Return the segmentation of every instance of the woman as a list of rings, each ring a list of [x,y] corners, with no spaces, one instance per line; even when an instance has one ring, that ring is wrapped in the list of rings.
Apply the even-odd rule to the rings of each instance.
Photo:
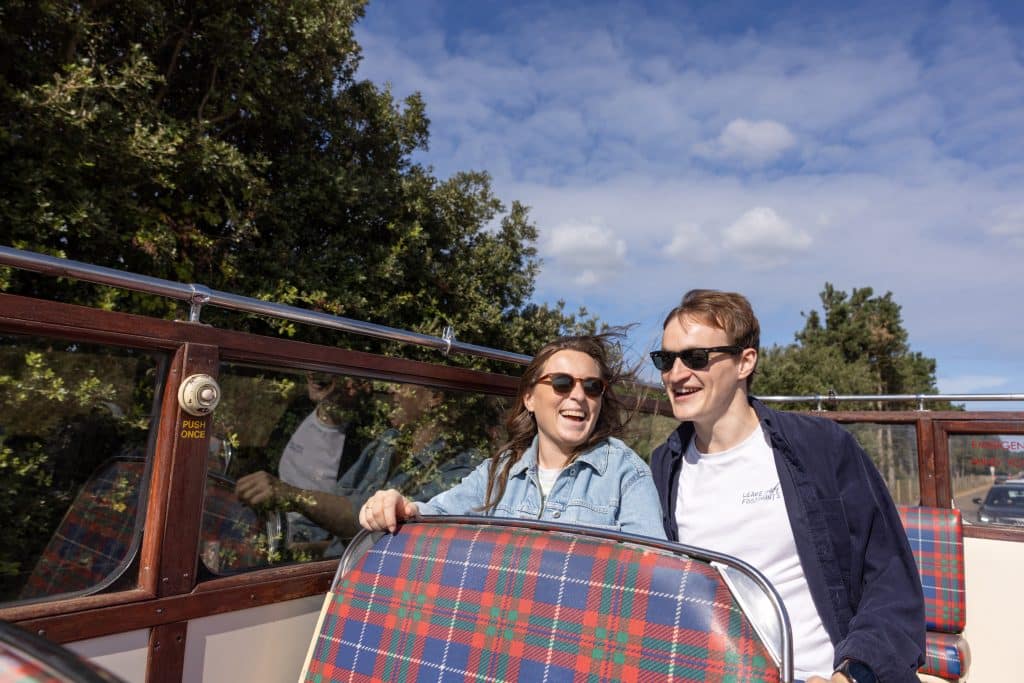
[[[647,464],[618,438],[625,426],[624,407],[613,388],[622,378],[621,364],[610,362],[610,334],[560,338],[542,347],[521,377],[517,397],[505,423],[510,439],[495,455],[480,465],[457,486],[423,503],[413,502],[394,489],[376,492],[360,510],[359,521],[365,529],[395,531],[399,523],[415,516],[481,514],[499,517],[530,518],[604,528],[665,539],[656,490]]]

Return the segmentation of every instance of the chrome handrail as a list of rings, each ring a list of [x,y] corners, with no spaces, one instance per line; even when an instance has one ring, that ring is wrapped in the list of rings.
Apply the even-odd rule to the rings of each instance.
[[[0,245],[0,264],[56,277],[64,277],[151,294],[188,302],[190,306],[189,322],[199,322],[199,314],[203,305],[211,305],[226,309],[266,316],[435,349],[445,354],[454,352],[524,365],[530,363],[530,356],[457,341],[447,327],[440,338],[381,325],[213,290],[201,284],[186,284],[8,247]],[[832,402],[904,401],[918,403],[918,410],[924,410],[924,403],[930,401],[1024,401],[1024,394],[933,394],[849,395],[813,394],[798,396],[757,396],[761,401],[769,403],[793,402],[798,403],[815,403],[818,410],[823,410],[823,405]],[[660,390],[661,386],[654,383],[640,382],[645,389]]]
[[[32,252],[0,245],[0,264],[57,277],[67,277],[188,302],[190,306],[189,322],[199,322],[199,313],[203,305],[210,305],[225,309],[260,315],[393,341],[402,342],[435,349],[445,353],[454,352],[524,365],[530,363],[530,356],[457,341],[453,335],[438,337],[303,309],[288,305],[269,302],[210,289],[200,284],[186,284]]]
[[[813,394],[814,395],[791,396],[757,396],[758,400],[767,403],[775,403],[788,402],[807,403],[814,402],[817,410],[823,410],[822,404],[836,402],[918,402],[918,410],[925,410],[924,403],[930,401],[966,402],[979,401],[1024,401],[1024,394],[893,394],[859,395]]]

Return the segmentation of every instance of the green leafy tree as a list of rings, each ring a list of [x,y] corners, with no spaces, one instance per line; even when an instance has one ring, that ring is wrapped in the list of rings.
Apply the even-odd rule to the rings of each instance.
[[[387,89],[358,77],[360,50],[352,31],[366,0],[123,0],[4,0],[0,14],[0,243],[76,260],[436,335],[451,324],[460,340],[529,354],[556,334],[596,328],[588,313],[531,301],[539,263],[534,245],[538,234],[525,206],[496,198],[487,172],[465,171],[443,180],[411,157],[429,142],[429,119],[419,94],[397,101]],[[52,454],[65,414],[52,407],[73,405],[62,393],[31,402],[18,394],[35,356],[0,370],[0,402],[19,411],[0,424],[0,482],[9,518],[37,503],[45,507],[8,539],[13,555],[0,557],[0,575],[25,574],[32,554],[20,551],[23,536],[43,542],[84,475],[65,485]],[[184,317],[180,303],[118,290],[0,269],[0,290],[165,317]],[[436,352],[210,309],[202,321],[263,333],[437,360]],[[54,376],[39,381],[39,392],[73,391],[96,400],[107,389],[65,355]],[[480,407],[467,399],[436,420],[455,434]],[[38,421],[33,435],[14,438],[15,418]],[[494,362],[455,356],[449,362],[489,368]]]
[[[363,12],[364,0],[259,0],[199,3],[179,1],[78,2],[10,0],[0,11],[0,156],[0,240],[8,244],[93,263],[434,334],[452,324],[459,339],[531,353],[542,340],[576,324],[560,302],[552,306],[531,304],[538,262],[533,244],[537,234],[524,205],[505,206],[493,193],[486,172],[463,172],[442,181],[410,157],[428,144],[428,120],[419,94],[397,103],[389,91],[357,76],[360,53],[352,28]],[[9,290],[168,316],[182,315],[175,303],[95,287],[46,281],[7,273],[2,284]],[[275,331],[316,340],[338,339],[283,323],[249,319],[231,322],[259,332]],[[346,345],[373,348],[374,342],[344,339]],[[203,320],[218,323],[225,315],[209,311]]]
[[[936,394],[936,361],[910,349],[908,333],[903,325],[900,306],[894,301],[891,292],[878,297],[870,287],[855,288],[849,295],[827,283],[820,295],[822,314],[815,310],[805,314],[805,327],[795,335],[795,344],[764,349],[754,390],[761,395],[822,395],[831,391],[837,394]],[[901,503],[916,503],[919,499],[916,436],[911,426],[863,423],[847,426],[873,459],[894,495]],[[917,409],[916,403],[869,401],[861,403],[825,403],[825,408],[851,410],[886,410]],[[949,403],[929,404],[930,408],[949,408]],[[809,409],[807,404],[791,404],[790,408]]]
[[[757,393],[763,395],[797,395],[824,394],[831,390],[838,394],[936,394],[936,361],[910,349],[907,332],[903,325],[900,306],[893,300],[891,291],[878,297],[870,287],[854,289],[849,295],[827,283],[820,295],[823,313],[813,310],[805,314],[805,327],[795,335],[796,343],[763,350],[755,386]],[[906,409],[908,404],[878,403],[859,407],[883,409]]]

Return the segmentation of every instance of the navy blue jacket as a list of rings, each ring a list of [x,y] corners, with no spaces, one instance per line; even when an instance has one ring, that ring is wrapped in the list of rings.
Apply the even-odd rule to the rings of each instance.
[[[903,527],[885,483],[867,454],[847,431],[829,419],[771,410],[755,399],[750,400],[773,450],[785,502],[798,553],[816,608],[835,648],[835,664],[849,657],[868,664],[882,683],[919,683],[915,671],[924,663],[925,624],[923,595],[917,568]],[[682,457],[694,432],[693,423],[683,422],[652,455],[652,471],[663,509],[663,521],[668,539],[679,540],[675,511]]]

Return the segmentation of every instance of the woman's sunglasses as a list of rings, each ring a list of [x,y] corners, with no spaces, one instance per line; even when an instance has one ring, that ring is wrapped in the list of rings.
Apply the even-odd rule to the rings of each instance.
[[[710,361],[709,357],[712,352],[725,352],[736,354],[743,352],[743,347],[732,345],[734,346],[724,346],[686,349],[681,351],[668,351],[663,349],[651,352],[650,356],[656,368],[662,372],[668,372],[673,367],[676,357],[680,359],[687,368],[694,370],[702,370],[708,367]]]
[[[538,378],[536,382],[550,384],[553,390],[559,394],[567,394],[571,393],[576,383],[580,383],[586,396],[592,398],[600,398],[606,390],[607,384],[602,378],[596,377],[584,378],[574,377],[565,373],[550,373]]]

